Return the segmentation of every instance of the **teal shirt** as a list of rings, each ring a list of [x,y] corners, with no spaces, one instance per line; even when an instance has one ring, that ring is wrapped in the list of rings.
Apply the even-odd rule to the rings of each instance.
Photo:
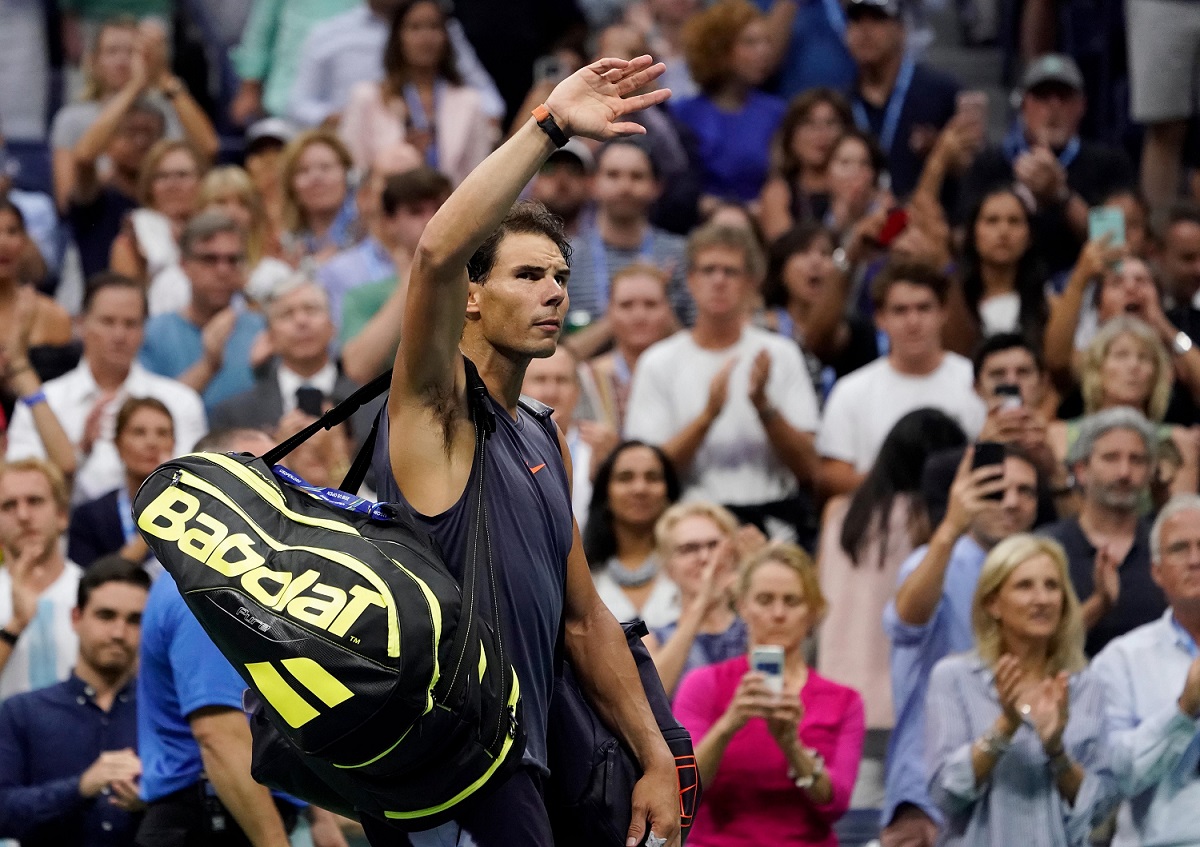
[[[176,379],[200,360],[203,354],[202,330],[179,313],[166,313],[151,318],[146,324],[144,341],[139,356],[140,363],[155,374]],[[254,387],[254,377],[250,365],[250,353],[255,339],[265,327],[264,319],[256,313],[242,312],[238,317],[233,330],[226,344],[222,366],[201,395],[208,415],[221,401]]]
[[[360,334],[370,320],[380,310],[396,288],[397,279],[394,275],[387,278],[355,287],[345,294],[342,305],[342,321],[340,339],[340,344],[344,348],[347,342]]]
[[[266,112],[278,116],[286,115],[289,97],[298,66],[302,44],[314,24],[349,10],[360,4],[355,0],[254,0],[240,45],[234,50],[232,56],[237,73],[244,80],[264,81],[263,101]],[[121,0],[108,0],[117,4]]]

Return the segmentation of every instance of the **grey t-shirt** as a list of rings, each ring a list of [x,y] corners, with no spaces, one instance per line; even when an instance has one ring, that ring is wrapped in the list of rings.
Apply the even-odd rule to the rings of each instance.
[[[102,111],[104,105],[102,101],[89,100],[70,103],[61,108],[55,116],[52,125],[50,138],[53,149],[73,149],[86,131],[95,121]],[[145,98],[163,113],[166,123],[166,138],[178,139],[183,137],[183,130],[174,106],[158,92],[150,92]]]

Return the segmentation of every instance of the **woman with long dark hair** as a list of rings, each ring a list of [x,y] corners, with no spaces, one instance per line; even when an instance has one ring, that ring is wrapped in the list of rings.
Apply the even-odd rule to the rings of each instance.
[[[1001,187],[986,193],[969,216],[961,264],[961,279],[965,302],[983,337],[1005,332],[1018,332],[1040,347],[1048,313],[1045,285],[1047,276],[1041,256],[1034,248],[1031,230],[1031,214],[1024,201],[1011,187]]]
[[[338,129],[359,168],[369,168],[381,152],[398,144],[411,145],[428,165],[448,175],[456,186],[495,148],[499,133],[496,123],[486,115],[481,94],[464,83],[457,66],[442,5],[434,0],[403,0],[397,5],[384,51],[382,82],[361,82],[352,88]]]
[[[631,439],[618,445],[597,469],[583,541],[599,596],[619,620],[642,619],[652,628],[664,626],[677,619],[679,601],[677,588],[664,569],[656,547],[655,525],[659,518],[680,496],[680,483],[672,464],[659,447]]]
[[[896,423],[884,441],[874,465],[854,494],[835,497],[826,507],[817,563],[822,589],[829,601],[829,612],[818,643],[817,668],[821,673],[862,693],[865,702],[867,735],[856,803],[877,807],[882,801],[883,758],[889,733],[895,722],[890,686],[889,643],[882,626],[883,609],[894,594],[899,569],[909,554],[929,536],[928,520],[920,486],[926,459],[938,451],[966,446],[967,436],[956,422],[940,410],[925,408],[908,413]]]

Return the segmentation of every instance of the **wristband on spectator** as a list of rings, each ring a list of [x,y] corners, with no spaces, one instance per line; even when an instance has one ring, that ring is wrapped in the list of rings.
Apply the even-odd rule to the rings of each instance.
[[[31,409],[40,403],[45,402],[47,399],[44,390],[39,389],[37,392],[20,398],[20,401],[27,407]]]
[[[977,742],[982,752],[994,758],[998,758],[1004,754],[1009,748],[1011,744],[1011,737],[1005,735],[993,729],[989,729]]]
[[[532,113],[539,128],[547,135],[557,148],[561,148],[569,142],[569,138],[557,123],[546,105],[541,103]]]

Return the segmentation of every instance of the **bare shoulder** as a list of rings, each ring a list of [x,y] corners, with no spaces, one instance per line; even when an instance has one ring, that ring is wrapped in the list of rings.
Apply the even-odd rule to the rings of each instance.
[[[32,343],[59,346],[69,343],[72,337],[72,327],[69,312],[49,296],[38,293],[36,300],[36,309],[34,321]]]

